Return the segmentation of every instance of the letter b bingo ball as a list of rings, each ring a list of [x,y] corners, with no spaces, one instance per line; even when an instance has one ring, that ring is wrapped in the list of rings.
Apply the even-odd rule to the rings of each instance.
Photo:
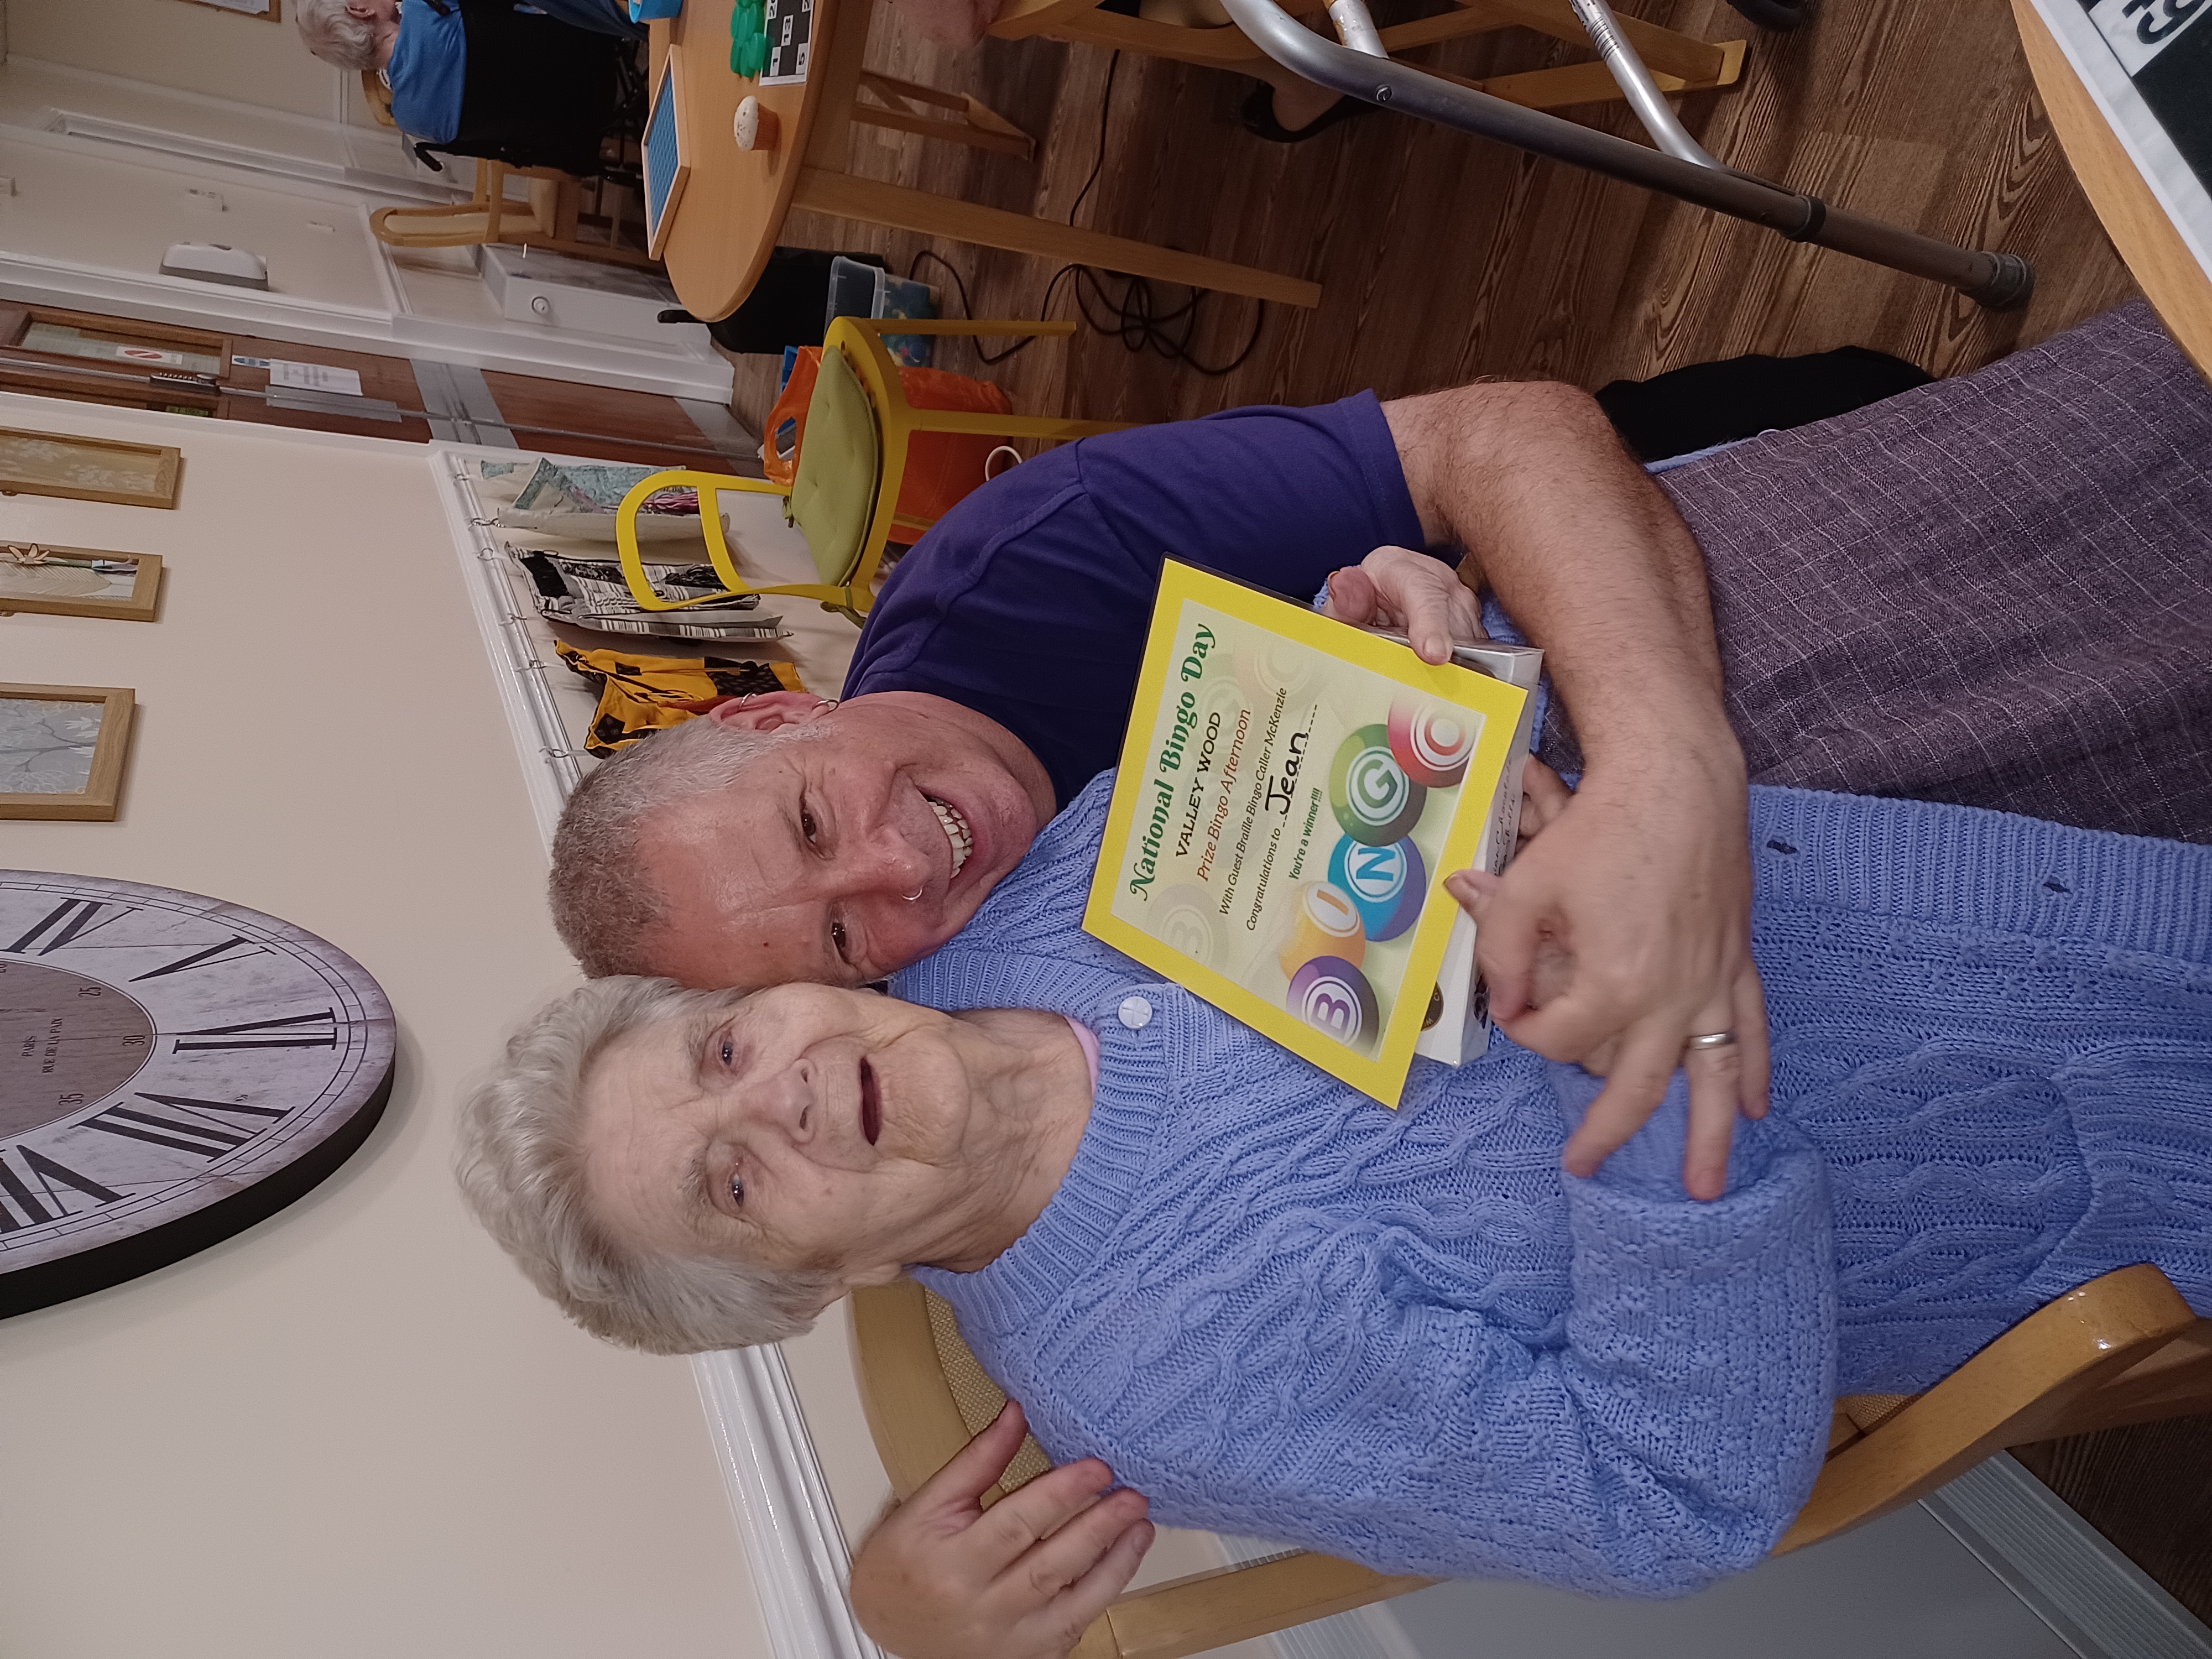
[[[1425,866],[1418,848],[1409,837],[1383,847],[1369,846],[1346,836],[1339,841],[1328,863],[1328,881],[1348,896],[1358,911],[1365,937],[1376,942],[1396,938],[1413,926],[1420,915],[1428,891]]]
[[[1322,957],[1306,963],[1291,979],[1287,999],[1289,1009],[1304,1021],[1349,1047],[1367,1051],[1372,1048],[1380,1024],[1377,1001],[1370,985],[1358,968],[1338,957]]]
[[[1445,706],[1401,702],[1392,708],[1388,727],[1388,743],[1392,755],[1414,783],[1431,788],[1450,787],[1461,784],[1482,731],[1482,716],[1472,711]]]
[[[1426,788],[1413,780],[1392,753],[1389,730],[1381,723],[1357,728],[1342,741],[1333,761],[1329,783],[1329,798],[1334,814],[1345,833],[1367,846],[1388,846],[1405,837],[1419,820],[1425,805]]]

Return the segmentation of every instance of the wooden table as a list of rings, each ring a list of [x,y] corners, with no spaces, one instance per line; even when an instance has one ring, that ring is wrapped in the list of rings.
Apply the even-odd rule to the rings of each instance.
[[[765,267],[787,213],[793,207],[922,234],[1298,306],[1318,305],[1321,287],[1305,280],[945,197],[848,172],[853,125],[864,124],[986,148],[1029,154],[1030,140],[973,100],[870,74],[862,66],[874,0],[814,0],[809,77],[804,85],[760,87],[728,69],[730,0],[687,0],[681,16],[650,26],[654,81],[672,44],[684,87],[690,176],[670,228],[664,255],[670,278],[686,308],[703,320],[725,318],[742,302]],[[778,119],[775,148],[740,151],[732,134],[736,106],[750,94]]]
[[[2012,7],[2033,79],[2075,173],[2112,242],[2173,337],[2202,373],[2212,379],[2212,281],[2180,236],[2030,0],[2012,0]]]

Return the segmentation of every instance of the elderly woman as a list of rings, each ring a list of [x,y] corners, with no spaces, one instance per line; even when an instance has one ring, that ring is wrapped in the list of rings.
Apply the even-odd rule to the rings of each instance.
[[[1590,1179],[1564,1174],[1559,1154],[1597,1082],[1505,1043],[1461,1069],[1417,1061],[1400,1110],[1387,1111],[1079,931],[1111,775],[1080,795],[951,945],[896,977],[892,997],[808,985],[729,994],[632,979],[588,984],[538,1017],[465,1109],[460,1176],[477,1212],[545,1292],[595,1334],[661,1352],[753,1343],[794,1334],[846,1289],[910,1273],[951,1301],[969,1341],[1057,1460],[1097,1455],[1169,1522],[1279,1539],[1404,1573],[1510,1577],[1617,1595],[1680,1594],[1761,1559],[1806,1498],[1837,1392],[1919,1390],[2053,1296],[2124,1263],[2156,1262],[2200,1310],[2212,1304],[2212,849],[2081,831],[1963,808],[1754,791],[1758,946],[1775,1030],[1773,1112],[1738,1135],[1724,1196],[1700,1203],[1682,1190],[1683,1092]]]

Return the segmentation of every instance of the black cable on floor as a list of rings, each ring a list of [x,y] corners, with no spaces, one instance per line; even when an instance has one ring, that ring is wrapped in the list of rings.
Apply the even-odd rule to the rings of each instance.
[[[1242,350],[1227,364],[1217,367],[1200,362],[1189,350],[1207,290],[1193,289],[1187,301],[1159,311],[1151,279],[1073,263],[1056,270],[1048,282],[1035,314],[1044,316],[1062,279],[1073,274],[1076,307],[1085,323],[1101,333],[1119,334],[1125,349],[1133,353],[1152,352],[1207,378],[1223,378],[1243,365],[1256,347],[1267,317],[1265,301],[1256,301],[1252,333]],[[1118,49],[1111,57],[1102,100],[1098,140],[1093,167],[1068,210],[1067,222],[1071,225],[1103,171],[1112,93],[1121,54]],[[963,319],[974,316],[963,275],[951,262],[931,250],[922,250],[910,264],[908,276],[913,280],[925,260],[944,267],[958,290]],[[1001,363],[1027,348],[1036,336],[994,354],[976,349],[985,367]],[[1125,284],[1118,296],[1109,295],[1104,283],[1109,278]],[[1105,321],[1092,312],[1093,297],[1106,312]]]

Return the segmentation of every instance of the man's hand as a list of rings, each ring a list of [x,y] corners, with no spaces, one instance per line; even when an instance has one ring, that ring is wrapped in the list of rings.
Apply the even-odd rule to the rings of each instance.
[[[1328,578],[1326,613],[1355,625],[1380,628],[1404,634],[1423,661],[1437,665],[1449,660],[1454,644],[1477,642],[1488,637],[1481,625],[1480,600],[1451,567],[1433,557],[1401,547],[1387,546],[1373,550],[1360,564],[1338,570]]]
[[[1113,1481],[1106,1465],[1091,1458],[1051,1470],[985,1510],[979,1499],[1020,1449],[1026,1425],[1019,1406],[1010,1401],[996,1420],[869,1534],[854,1565],[850,1591],[855,1612],[870,1635],[902,1659],[1063,1659],[1133,1576],[1154,1535],[1145,1498],[1127,1490],[1103,1493]]]
[[[1477,945],[1498,1018],[1510,1036],[1555,1060],[1586,1061],[1609,1071],[1609,1083],[1567,1149],[1567,1167],[1586,1174],[1631,1137],[1662,1098],[1688,1036],[1735,1030],[1738,1044],[1690,1056],[1693,1123],[1684,1175],[1689,1191],[1707,1197],[1721,1191],[1735,1109],[1764,1111],[1768,1071],[1763,1006],[1747,945],[1750,886],[1744,762],[1727,721],[1702,557],[1686,525],[1626,451],[1591,398],[1561,385],[1486,383],[1384,405],[1409,493],[1428,545],[1465,549],[1456,575],[1474,592],[1490,589],[1546,657],[1546,667],[1574,721],[1586,766],[1582,789],[1491,890]],[[1541,995],[1535,975],[1547,963],[1564,975],[1557,994]]]
[[[1514,1041],[1555,1060],[1579,1061],[1609,1080],[1565,1151],[1569,1172],[1586,1177],[1634,1134],[1663,1097],[1678,1063],[1688,1072],[1692,1105],[1683,1181],[1692,1196],[1713,1200],[1723,1194],[1735,1114],[1761,1117],[1767,1108],[1768,1051],[1762,988],[1749,951],[1748,858],[1740,761],[1731,780],[1638,780],[1619,770],[1584,784],[1498,878],[1470,871],[1449,878],[1446,886],[1478,921],[1477,954],[1491,992],[1492,1017]],[[1687,1036],[1734,1030],[1737,1045],[1684,1055]]]

